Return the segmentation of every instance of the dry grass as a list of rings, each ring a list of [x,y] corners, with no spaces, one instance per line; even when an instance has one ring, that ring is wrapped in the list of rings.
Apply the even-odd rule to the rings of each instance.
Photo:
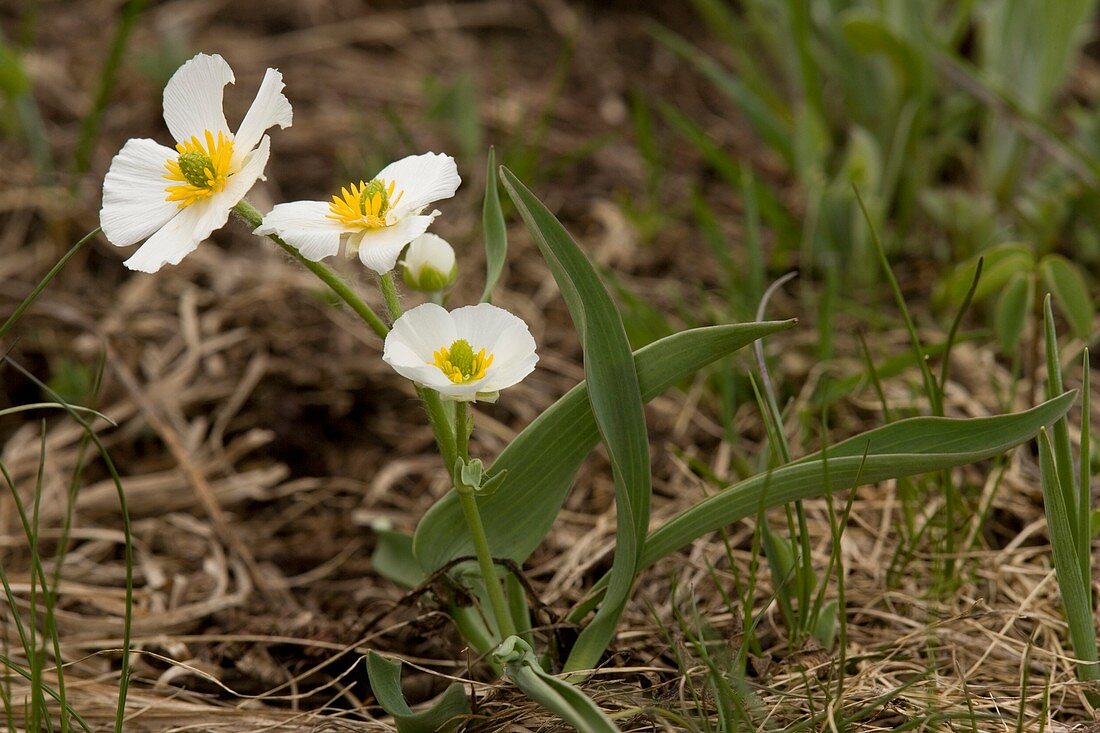
[[[78,256],[21,323],[11,355],[42,377],[106,356],[99,408],[119,425],[101,432],[123,474],[136,538],[135,672],[127,730],[391,730],[372,705],[360,657],[368,649],[394,652],[416,666],[405,692],[425,700],[454,678],[470,680],[486,730],[556,730],[560,724],[474,668],[445,618],[428,606],[408,602],[370,567],[371,523],[383,516],[405,530],[447,487],[410,389],[380,362],[378,342],[351,315],[331,305],[313,279],[280,254],[232,226],[185,260],[151,278],[126,272],[119,252],[103,242]],[[235,67],[239,84],[228,95],[230,119],[238,118],[266,64],[282,68],[295,109],[295,127],[276,134],[268,181],[252,194],[258,204],[324,194],[340,176],[399,154],[454,145],[446,124],[425,118],[424,79],[473,72],[489,142],[516,143],[530,134],[530,121],[551,105],[537,190],[595,256],[666,312],[718,312],[714,265],[684,225],[674,223],[646,243],[613,201],[643,189],[643,164],[630,141],[626,99],[633,88],[660,95],[698,116],[720,142],[751,155],[751,141],[739,125],[716,118],[693,78],[649,42],[633,10],[493,0],[459,6],[383,4],[369,11],[339,0],[261,3],[176,0],[149,8],[140,23],[89,175],[72,201],[59,186],[42,185],[18,141],[0,140],[6,178],[0,197],[0,312],[11,308],[61,253],[74,233],[95,226],[100,178],[116,148],[129,136],[167,137],[158,114],[159,79],[136,71],[197,50],[222,52]],[[955,592],[938,593],[935,548],[921,544],[897,583],[887,579],[901,509],[892,484],[860,490],[842,543],[849,618],[842,717],[886,696],[854,729],[887,730],[930,712],[992,714],[980,730],[1061,730],[1093,720],[1067,652],[1033,458],[1021,449],[1000,473],[988,465],[961,470],[975,506],[991,505],[988,522],[970,529]],[[706,624],[735,644],[741,630],[714,586],[734,583],[722,543],[715,538],[657,566],[642,577],[607,666],[585,688],[629,730],[677,729],[675,723],[646,709],[693,710],[690,690],[706,673],[674,619],[689,592]],[[58,611],[73,706],[99,728],[113,720],[123,605],[119,513],[112,483],[95,464],[80,491]],[[476,451],[488,457],[581,376],[578,348],[556,290],[521,227],[510,228],[513,253],[501,302],[530,322],[543,358],[535,375],[480,418]],[[116,4],[85,1],[43,6],[29,67],[59,161],[69,155],[109,40]],[[560,615],[608,564],[614,537],[613,484],[599,454],[582,473],[553,532],[525,569],[542,602]],[[701,380],[686,392],[658,398],[647,411],[655,444],[655,525],[710,490],[684,460],[693,456],[723,473],[731,455],[710,394]],[[836,685],[836,655],[814,648],[789,650],[775,606],[767,609],[759,631],[770,648],[749,677],[769,721],[776,726],[822,714],[823,688]],[[963,344],[955,355],[947,409],[958,416],[997,413],[1011,380],[988,351]],[[466,185],[445,208],[439,229],[463,251],[466,280],[454,297],[465,302],[479,291],[480,160],[463,160]],[[80,442],[80,429],[63,418],[48,422],[43,526],[58,527]],[[860,368],[857,361],[813,364],[813,328],[782,338],[779,373],[800,390],[793,415],[806,411],[824,373]],[[24,490],[34,486],[41,424],[8,418],[0,424],[3,461]],[[26,544],[9,500],[0,501],[0,558],[18,590],[29,583]],[[839,403],[830,421],[845,435],[882,421],[869,388]],[[670,164],[666,191],[678,197],[707,174],[698,160],[684,155]],[[825,503],[808,503],[819,572],[831,551]],[[736,573],[748,573],[751,521],[729,528]],[[736,417],[743,452],[759,446],[763,428],[747,405]],[[34,400],[34,388],[9,369],[4,372],[7,403]],[[566,43],[574,45],[563,96],[554,98],[555,66]],[[895,405],[915,402],[913,374],[886,384]],[[611,133],[607,143],[579,161],[562,163],[585,141]],[[10,37],[22,4],[0,1],[0,23]],[[734,234],[738,213],[716,193],[713,201]],[[878,335],[882,355],[905,347],[901,334]],[[794,301],[778,302],[776,315],[802,315]],[[771,595],[764,572],[756,601],[763,610]],[[798,449],[818,447],[792,423]],[[857,356],[856,344],[839,337],[837,352]]]

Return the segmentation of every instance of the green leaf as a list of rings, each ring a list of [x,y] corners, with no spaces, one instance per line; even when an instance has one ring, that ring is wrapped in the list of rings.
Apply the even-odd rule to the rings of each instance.
[[[451,685],[427,708],[414,713],[405,700],[400,684],[401,661],[392,660],[370,651],[367,656],[367,670],[372,691],[379,705],[393,717],[399,733],[444,733],[455,729],[472,712],[463,684],[456,682]]]
[[[1034,279],[1024,272],[1015,272],[998,298],[994,314],[994,330],[1003,351],[1010,352],[1015,350],[1023,333],[1034,295]]]
[[[582,381],[519,433],[486,471],[491,480],[506,470],[507,474],[493,495],[476,497],[493,556],[523,563],[546,536],[583,461],[599,441],[599,433],[587,397],[587,383]],[[634,362],[643,399],[649,402],[689,375],[763,337],[793,327],[794,320],[704,327],[680,332],[643,347],[634,353]],[[474,554],[457,496],[451,491],[428,510],[416,529],[413,550],[424,572],[433,572],[456,558]]]
[[[982,277],[974,293],[974,302],[982,302],[1001,291],[1015,274],[1033,271],[1035,263],[1034,255],[1029,247],[1016,243],[1006,243],[989,248],[958,265],[937,289],[935,300],[941,305],[960,303],[970,288],[973,278],[973,272],[979,257],[983,258],[983,268]]]
[[[618,729],[607,715],[589,698],[572,684],[546,673],[541,667],[530,646],[520,638],[513,636],[506,640],[495,653],[495,657],[503,666],[506,675],[531,699],[557,715],[581,733],[620,733]]]
[[[494,148],[490,147],[488,155],[486,181],[483,208],[483,230],[485,239],[487,275],[485,287],[480,302],[490,302],[493,290],[502,272],[507,252],[507,236],[505,222],[499,198],[497,170]]]
[[[813,636],[827,649],[831,649],[836,640],[836,636],[839,614],[837,600],[826,601],[822,606],[813,628]]]
[[[384,527],[372,527],[377,539],[377,543],[371,557],[371,562],[374,570],[384,577],[407,589],[411,589],[421,584],[427,577],[417,562],[412,550],[413,540],[411,535]]]
[[[1076,545],[1075,553],[1081,565],[1080,573],[1083,578],[1091,578],[1091,544],[1088,534],[1088,497],[1077,487],[1067,418],[1063,416],[1053,424],[1054,469],[1072,525],[1074,541]],[[1052,297],[1049,293],[1044,300],[1044,345],[1047,371],[1046,392],[1048,399],[1064,392],[1063,380],[1052,307]]]
[[[792,539],[781,537],[769,527],[765,520],[761,529],[766,558],[772,576],[775,589],[775,593],[788,628],[792,628],[796,622],[793,616],[791,601],[791,589],[796,579],[796,569],[792,547]]]
[[[1039,264],[1039,270],[1047,288],[1053,295],[1055,303],[1066,318],[1075,337],[1087,341],[1091,336],[1094,311],[1093,304],[1084,275],[1079,267],[1061,255],[1051,254],[1043,257]]]
[[[1068,392],[1027,411],[984,418],[961,419],[934,417],[920,417],[903,420],[867,432],[831,446],[825,454],[817,452],[767,473],[758,474],[707,498],[679,514],[648,536],[641,563],[647,567],[710,532],[756,514],[761,506],[770,507],[847,489],[876,482],[956,467],[995,456],[1034,437],[1040,429],[1063,416],[1075,399],[1075,392]],[[601,580],[587,599],[571,611],[570,620],[577,621],[590,609],[605,581]]]
[[[616,542],[606,598],[596,615],[581,633],[565,665],[567,672],[594,667],[613,636],[620,616],[628,600],[638,569],[638,560],[648,529],[651,488],[649,444],[642,397],[628,338],[619,313],[590,262],[557,219],[506,167],[502,172],[505,187],[543,255],[561,291],[582,344],[589,401],[610,461],[616,490]]]
[[[1060,482],[1050,439],[1044,428],[1039,439],[1040,478],[1044,499],[1044,506],[1052,548],[1056,574],[1067,619],[1074,654],[1079,659],[1078,672],[1081,679],[1100,679],[1100,668],[1096,663],[1098,656],[1096,633],[1093,621],[1090,581],[1082,574],[1082,564],[1077,552],[1074,507],[1066,501],[1067,493]]]

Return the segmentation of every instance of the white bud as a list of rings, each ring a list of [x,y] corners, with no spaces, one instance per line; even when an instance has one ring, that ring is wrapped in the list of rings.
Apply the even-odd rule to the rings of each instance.
[[[441,292],[453,285],[457,277],[456,255],[448,241],[432,233],[425,233],[413,240],[409,246],[404,259],[403,279],[408,287],[424,292]]]

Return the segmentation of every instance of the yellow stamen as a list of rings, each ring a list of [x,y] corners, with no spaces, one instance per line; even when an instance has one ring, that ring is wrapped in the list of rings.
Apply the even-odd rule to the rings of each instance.
[[[230,175],[230,169],[233,153],[233,141],[219,131],[216,140],[211,130],[204,133],[205,143],[196,136],[175,146],[179,157],[166,161],[165,166],[167,173],[163,176],[166,180],[179,182],[166,187],[167,201],[177,201],[181,209],[223,190]]]
[[[452,343],[450,347],[443,347],[433,353],[434,360],[433,364],[438,368],[455,384],[463,384],[483,378],[494,359],[494,354],[486,354],[484,347],[475,353],[467,340],[459,339]]]
[[[387,183],[379,178],[366,182],[360,181],[341,188],[340,194],[333,195],[329,205],[330,213],[325,216],[352,229],[373,229],[386,227],[393,222],[387,222],[387,214],[401,199],[404,191],[395,192],[395,181]]]

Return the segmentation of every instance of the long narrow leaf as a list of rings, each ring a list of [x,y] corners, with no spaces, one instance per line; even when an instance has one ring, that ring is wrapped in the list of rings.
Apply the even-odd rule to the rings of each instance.
[[[427,709],[417,712],[412,711],[405,699],[400,685],[401,661],[391,660],[370,650],[367,656],[366,664],[372,691],[379,705],[392,716],[399,733],[434,733],[450,731],[456,728],[471,712],[463,684],[456,682],[449,686],[439,698]]]
[[[1055,460],[1054,468],[1058,476],[1058,486],[1063,493],[1066,507],[1071,521],[1070,527],[1083,577],[1090,577],[1089,566],[1091,534],[1089,529],[1090,516],[1078,516],[1078,508],[1081,504],[1077,485],[1067,419],[1063,417],[1054,423],[1052,431],[1052,442]],[[1046,392],[1048,399],[1063,393],[1064,387],[1052,307],[1052,296],[1047,294],[1044,301],[1044,342],[1047,372]]]
[[[494,655],[503,666],[505,673],[529,698],[556,714],[582,733],[619,733],[618,729],[610,719],[595,703],[572,684],[546,673],[541,667],[530,646],[518,637],[509,637]]]
[[[486,258],[486,282],[480,302],[490,302],[493,290],[503,270],[507,252],[507,232],[499,198],[497,170],[494,148],[490,148],[488,155],[485,192],[483,206],[483,232],[485,240]]]
[[[964,419],[921,417],[902,420],[846,440],[828,448],[826,456],[820,451],[772,471],[754,476],[711,496],[681,513],[648,536],[642,558],[643,567],[647,567],[710,532],[757,513],[761,506],[769,507],[851,488],[857,484],[862,485],[950,468],[993,457],[1034,437],[1040,429],[1063,416],[1074,400],[1076,392],[1069,392],[1027,411],[993,417]],[[587,599],[570,613],[570,620],[579,620],[593,605],[606,581],[601,580]]]
[[[523,563],[546,536],[583,461],[600,439],[587,395],[587,383],[581,382],[532,422],[505,449],[488,470],[490,476],[508,471],[497,491],[477,499],[493,556]],[[635,351],[634,362],[643,399],[648,402],[693,373],[763,337],[793,327],[794,320],[704,327],[674,334]],[[426,513],[417,528],[412,549],[425,573],[433,572],[456,558],[474,554],[456,495],[448,493]]]
[[[621,317],[590,262],[553,214],[507,169],[502,169],[503,183],[543,255],[561,291],[581,341],[589,401],[611,463],[616,495],[616,546],[605,600],[594,618],[581,633],[565,665],[567,671],[594,667],[612,637],[638,571],[638,561],[648,528],[651,489],[650,456],[643,401],[630,347]]]
[[[1082,680],[1094,680],[1100,678],[1100,668],[1096,663],[1098,656],[1096,633],[1093,621],[1090,580],[1081,573],[1082,564],[1077,554],[1073,513],[1074,507],[1066,502],[1067,492],[1059,485],[1060,477],[1056,469],[1056,460],[1048,432],[1044,429],[1040,432],[1039,443],[1040,475],[1045,509],[1057,580],[1062,597],[1074,653],[1078,660],[1078,674]]]

